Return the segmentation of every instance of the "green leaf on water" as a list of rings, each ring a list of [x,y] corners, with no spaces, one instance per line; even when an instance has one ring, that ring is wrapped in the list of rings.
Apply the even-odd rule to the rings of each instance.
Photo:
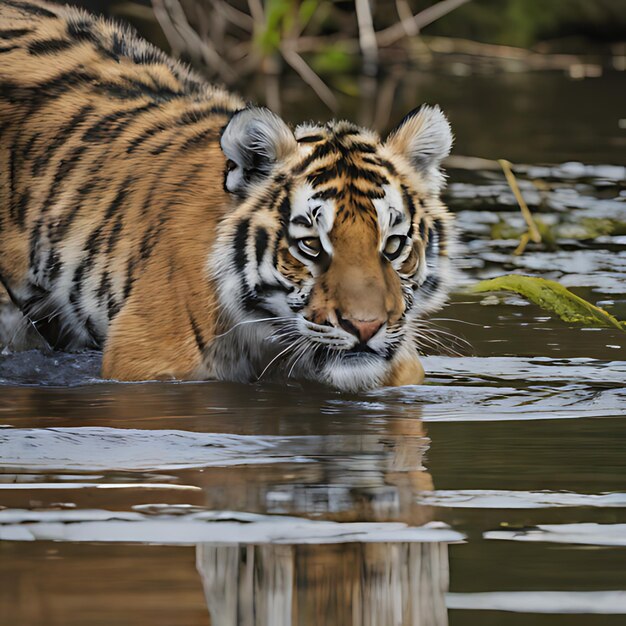
[[[512,291],[522,296],[545,310],[557,315],[564,321],[598,327],[614,327],[626,332],[626,322],[621,322],[604,310],[594,305],[573,293],[557,282],[536,277],[511,274],[488,280],[483,280],[470,288],[471,293],[479,293],[493,291]]]

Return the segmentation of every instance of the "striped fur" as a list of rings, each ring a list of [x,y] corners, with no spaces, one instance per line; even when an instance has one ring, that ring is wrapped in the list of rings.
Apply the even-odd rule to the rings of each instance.
[[[252,380],[268,372],[317,380],[346,390],[421,381],[422,371],[418,360],[417,319],[442,303],[449,286],[450,216],[438,198],[442,180],[437,165],[449,146],[448,124],[436,108],[414,113],[384,142],[375,134],[346,122],[300,126],[294,133],[268,111],[247,107],[241,99],[208,84],[126,29],[80,11],[33,0],[0,0],[0,284],[31,326],[56,349],[104,348],[103,375],[120,379],[201,378]],[[402,244],[398,259],[385,258],[385,249]],[[305,240],[320,251],[316,259],[306,253]]]

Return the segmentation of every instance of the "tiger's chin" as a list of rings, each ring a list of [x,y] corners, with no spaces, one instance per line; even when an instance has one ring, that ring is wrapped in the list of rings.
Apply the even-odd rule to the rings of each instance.
[[[393,386],[421,384],[424,378],[424,371],[415,351],[411,349],[400,350],[391,360],[373,351],[339,351],[335,354],[331,354],[327,360],[316,368],[308,368],[300,370],[300,376],[311,381],[320,382],[341,391],[348,392],[354,392],[365,391],[386,386]]]
[[[356,356],[350,355],[332,362],[325,365],[321,372],[321,381],[341,391],[354,392],[372,389],[383,386],[383,382],[389,369],[389,363],[382,357],[372,354],[363,354]]]

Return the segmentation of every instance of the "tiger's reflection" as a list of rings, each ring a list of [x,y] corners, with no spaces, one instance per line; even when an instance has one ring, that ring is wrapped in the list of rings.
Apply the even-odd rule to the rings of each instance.
[[[448,624],[444,593],[448,590],[448,555],[446,542],[427,543],[383,542],[383,543],[281,544],[246,545],[245,536],[239,545],[197,544],[197,561],[213,626],[446,626]],[[344,435],[336,438],[324,438],[323,447],[307,451],[320,462],[301,469],[280,484],[268,484],[259,498],[258,490],[251,490],[251,484],[237,480],[237,473],[230,469],[229,499],[239,490],[247,500],[251,491],[256,491],[259,506],[263,500],[265,512],[300,515],[319,520],[352,521],[352,522],[401,521],[416,527],[433,520],[432,509],[419,505],[419,493],[434,489],[430,474],[424,468],[424,455],[430,443],[421,420],[415,414],[386,418],[383,434]],[[210,500],[212,489],[205,492]]]
[[[326,545],[231,545],[198,544],[197,549],[197,566],[202,578],[212,626],[308,626],[318,624],[337,626],[448,626],[445,594],[448,588],[448,559],[447,544],[439,542],[426,543],[357,543]]]

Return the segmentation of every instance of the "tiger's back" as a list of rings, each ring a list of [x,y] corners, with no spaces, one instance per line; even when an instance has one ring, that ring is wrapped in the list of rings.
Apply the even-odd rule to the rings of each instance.
[[[220,89],[208,86],[185,68],[127,30],[83,12],[36,1],[1,0],[0,5],[0,279],[12,299],[55,347],[102,346],[110,325],[134,291],[138,278],[149,270],[164,291],[170,286],[167,275],[182,275],[182,268],[168,267],[165,258],[175,263],[176,255],[156,250],[160,244],[171,246],[180,232],[188,263],[195,263],[201,272],[214,227],[228,201],[220,180],[225,159],[218,145],[220,131],[232,114],[244,105],[241,100]],[[205,199],[200,210],[196,197]]]

